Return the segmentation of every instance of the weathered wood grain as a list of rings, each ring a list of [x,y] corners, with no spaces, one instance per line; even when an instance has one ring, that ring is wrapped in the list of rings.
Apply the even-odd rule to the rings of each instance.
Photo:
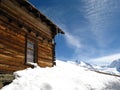
[[[4,0],[2,4],[1,5],[2,8],[5,9],[10,13],[11,13],[16,17],[20,19],[21,17],[22,21],[26,22],[24,24],[28,25],[28,23],[30,27],[31,26],[35,28],[37,29],[35,30],[39,30],[39,32],[43,33],[41,34],[46,34],[48,38],[49,35],[49,39],[51,37],[52,38],[51,34],[50,27],[49,27],[45,24],[41,22],[29,14],[30,13],[25,12],[25,10],[15,5],[9,0],[7,1],[8,0]]]
[[[8,65],[5,64],[0,64],[0,73],[5,72],[10,73],[18,70],[22,70],[26,68],[27,68],[27,66],[25,67],[18,67],[11,65],[6,64]]]
[[[54,59],[55,61],[55,50],[54,52],[55,47],[52,43],[52,41],[54,38],[56,34],[57,33],[52,31],[58,31],[54,29],[58,28],[55,26],[57,25],[53,25],[53,23],[48,20],[47,19],[46,17],[39,13],[42,16],[38,18],[37,17],[35,14],[35,11],[33,14],[29,8],[29,7],[22,5],[18,2],[26,3],[28,2],[24,0],[21,1],[13,0],[2,0],[0,3],[0,12],[3,12],[1,13],[0,14],[0,73],[3,72],[13,72],[15,71],[24,69],[28,67],[33,67],[27,63],[27,41],[29,40],[33,42],[35,51],[34,54],[34,60],[39,66],[44,67],[51,67],[55,64]],[[33,11],[37,10],[32,6],[31,7],[35,10]],[[29,3],[28,5],[30,5]]]

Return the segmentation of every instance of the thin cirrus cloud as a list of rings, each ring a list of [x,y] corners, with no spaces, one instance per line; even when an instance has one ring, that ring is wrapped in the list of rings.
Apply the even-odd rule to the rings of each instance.
[[[83,1],[85,4],[84,9],[85,7],[85,15],[88,20],[89,20],[90,24],[90,29],[92,32],[94,36],[96,41],[101,47],[105,47],[111,43],[113,39],[112,39],[113,37],[108,40],[106,37],[108,37],[111,25],[116,21],[112,21],[111,18],[116,16],[114,15],[116,14],[114,14],[117,9],[118,11],[118,2],[117,0],[111,1],[113,0],[83,0]]]
[[[93,59],[90,59],[88,62],[96,64],[105,64],[109,63],[114,60],[120,58],[120,53],[114,54],[117,52],[114,52],[115,50],[112,45],[114,43],[118,43],[114,41],[119,41],[116,37],[119,33],[116,27],[118,25],[117,20],[114,19],[118,16],[120,16],[119,6],[120,2],[119,0],[113,0],[115,1],[111,0],[81,0],[83,1],[85,5],[84,6],[84,14],[86,18],[89,22],[90,23],[89,28],[91,29],[88,29],[92,32],[93,36],[94,39],[97,44],[93,46],[98,46],[98,48],[96,51],[93,47],[94,52],[98,52],[95,54],[96,53],[92,53],[98,57]],[[110,53],[111,51],[111,55],[109,55]],[[111,47],[113,48],[108,48]],[[101,57],[102,56],[103,56],[105,57]],[[99,54],[100,56],[99,58]],[[104,55],[108,55],[106,56]],[[118,40],[115,40],[116,39]],[[117,47],[116,48],[117,50]],[[105,52],[107,53],[104,53]]]
[[[80,0],[80,6],[78,3],[72,6],[73,2],[68,8],[69,5],[66,5],[60,4],[47,7],[48,6],[41,7],[39,8],[43,10],[41,11],[44,13],[63,30],[65,31],[65,35],[64,37],[66,41],[67,42],[63,44],[67,44],[70,48],[74,48],[71,50],[73,50],[72,55],[74,52],[74,58],[84,58],[82,59],[88,58],[86,59],[91,58],[100,57],[106,55],[117,53],[119,52],[112,52],[110,48],[108,47],[112,45],[112,44],[115,39],[116,33],[113,37],[113,32],[116,31],[113,27],[116,22],[113,18],[116,17],[116,12],[120,12],[119,9],[120,0]],[[72,54],[71,53],[66,50],[66,53]],[[120,15],[119,13],[118,17]],[[113,53],[108,53],[111,52]],[[109,40],[108,38],[109,36]],[[106,49],[107,47],[107,51]],[[114,51],[116,51],[115,49]]]
[[[80,49],[82,46],[82,45],[79,38],[78,39],[76,35],[76,37],[73,35],[67,32],[66,33],[65,37],[67,42],[67,43],[76,48],[76,49]]]
[[[113,61],[119,59],[120,59],[120,53],[118,53],[116,54],[110,55],[98,58],[92,59],[89,60],[90,63],[100,65],[104,65],[109,64]]]
[[[70,32],[67,28],[67,27],[69,27],[64,24],[64,20],[62,19],[63,15],[64,17],[65,11],[61,11],[60,9],[60,12],[56,13],[57,11],[55,10],[58,10],[58,7],[50,7],[46,9],[45,8],[43,12],[47,14],[49,17],[49,18],[53,19],[54,22],[57,23],[58,26],[63,30],[64,30],[65,34],[65,36],[64,36],[68,46],[72,48],[78,49],[82,47],[82,45],[80,41],[81,41],[79,36],[78,35],[74,35],[71,33]],[[51,12],[51,13],[48,12],[52,11]],[[76,30],[72,31],[73,32]]]

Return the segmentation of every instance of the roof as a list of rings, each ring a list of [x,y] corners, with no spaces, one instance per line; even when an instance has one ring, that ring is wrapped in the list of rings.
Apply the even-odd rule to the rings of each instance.
[[[55,30],[57,31],[55,31],[57,35],[58,32],[59,33],[64,34],[64,32],[56,25],[51,21],[44,15],[36,8],[29,2],[26,0],[16,0],[20,5],[25,7],[29,12],[33,13],[34,16],[39,18],[49,26]]]

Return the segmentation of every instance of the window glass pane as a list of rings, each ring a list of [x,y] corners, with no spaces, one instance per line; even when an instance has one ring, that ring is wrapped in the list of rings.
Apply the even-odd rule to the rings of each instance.
[[[26,57],[27,60],[25,61],[30,62],[34,62],[35,56],[34,55],[35,51],[34,46],[34,42],[28,40],[27,43],[27,53],[26,51],[27,55],[27,59]]]
[[[34,53],[34,50],[27,49],[27,55],[32,55],[33,57]]]
[[[32,58],[27,58],[27,62],[34,62],[34,59]]]
[[[35,49],[34,48],[34,43],[30,41],[28,41],[27,44],[27,48]]]
[[[33,59],[35,58],[31,55],[27,55],[27,59]]]
[[[29,49],[27,49],[27,62],[34,62],[34,51]]]

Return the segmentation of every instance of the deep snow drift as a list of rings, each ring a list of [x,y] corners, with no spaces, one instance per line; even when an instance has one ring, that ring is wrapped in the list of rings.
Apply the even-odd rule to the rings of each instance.
[[[25,69],[27,70],[18,71],[14,73],[16,77],[16,79],[9,85],[1,89],[4,90],[120,90],[120,78],[118,77],[102,74],[92,71],[87,68],[68,62],[57,61],[57,65],[55,67],[49,68],[41,68],[37,66],[33,69],[31,68]]]

